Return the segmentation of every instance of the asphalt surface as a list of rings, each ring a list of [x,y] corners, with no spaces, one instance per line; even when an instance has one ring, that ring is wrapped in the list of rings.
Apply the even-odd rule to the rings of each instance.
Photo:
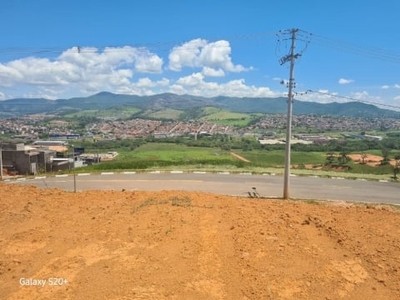
[[[76,174],[75,179],[76,191],[90,190],[178,190],[197,191],[248,197],[248,193],[257,192],[261,197],[270,198],[281,198],[283,194],[283,177],[270,175],[253,175],[249,173],[238,174],[220,173],[184,173],[177,171],[170,172],[136,173],[132,172],[120,173],[104,173],[95,175],[89,174]],[[338,178],[334,179],[314,177],[298,177],[292,176],[290,180],[289,197],[295,199],[309,199],[364,202],[392,204],[400,204],[400,183],[381,181],[350,180]],[[38,176],[33,179],[6,181],[10,183],[15,183],[25,185],[35,185],[41,188],[57,188],[69,191],[74,191],[74,176],[59,175],[55,177]]]

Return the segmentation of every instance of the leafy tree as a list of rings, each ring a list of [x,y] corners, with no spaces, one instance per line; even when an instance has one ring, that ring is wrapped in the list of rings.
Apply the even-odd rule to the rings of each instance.
[[[361,160],[362,158],[361,164],[365,164],[366,163],[365,160],[368,156],[368,154],[364,152],[362,153],[361,154]]]
[[[326,154],[326,165],[332,165],[334,163],[335,159],[336,158],[335,153],[330,152]]]
[[[389,156],[390,154],[390,150],[385,148],[383,149],[382,150],[382,156],[383,158],[380,163],[382,165],[388,165],[390,162]]]
[[[340,154],[338,158],[339,163],[341,164],[345,164],[347,163],[349,159],[347,155],[349,153],[345,150],[342,150],[340,153]]]

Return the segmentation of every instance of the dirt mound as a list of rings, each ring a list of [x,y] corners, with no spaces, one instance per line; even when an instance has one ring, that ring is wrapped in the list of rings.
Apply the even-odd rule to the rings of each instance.
[[[381,206],[352,205],[345,203],[323,204],[277,200],[263,200],[174,191],[154,192],[92,191],[69,193],[58,190],[44,190],[0,183],[0,299],[232,299],[363,299],[400,299],[400,214],[393,209]]]

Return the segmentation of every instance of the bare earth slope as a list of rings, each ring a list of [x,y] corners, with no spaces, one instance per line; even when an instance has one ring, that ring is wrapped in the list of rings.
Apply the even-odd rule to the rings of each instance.
[[[0,299],[230,299],[363,299],[400,300],[400,214],[391,207],[355,205],[340,203],[322,204],[276,200],[263,200],[174,191],[155,192],[97,191],[69,193],[58,190],[44,190],[0,183]],[[43,286],[33,285],[38,280],[46,280]]]

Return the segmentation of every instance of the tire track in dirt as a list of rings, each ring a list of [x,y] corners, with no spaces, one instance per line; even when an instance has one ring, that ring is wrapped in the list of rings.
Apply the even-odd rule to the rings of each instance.
[[[239,278],[236,269],[232,240],[223,218],[223,209],[211,202],[205,204],[197,202],[203,206],[205,205],[209,208],[195,208],[197,220],[193,234],[193,238],[198,245],[196,253],[197,267],[197,271],[192,281],[187,284],[187,299],[219,299],[239,299],[240,291],[238,288],[240,284]]]
[[[199,224],[200,251],[198,255],[197,264],[199,269],[198,273],[195,277],[195,280],[187,285],[188,290],[192,289],[204,295],[205,298],[210,299],[226,299],[227,296],[225,284],[221,277],[221,271],[222,263],[220,255],[220,249],[221,247],[218,235],[218,229],[215,223],[215,219],[208,212],[201,220]]]

